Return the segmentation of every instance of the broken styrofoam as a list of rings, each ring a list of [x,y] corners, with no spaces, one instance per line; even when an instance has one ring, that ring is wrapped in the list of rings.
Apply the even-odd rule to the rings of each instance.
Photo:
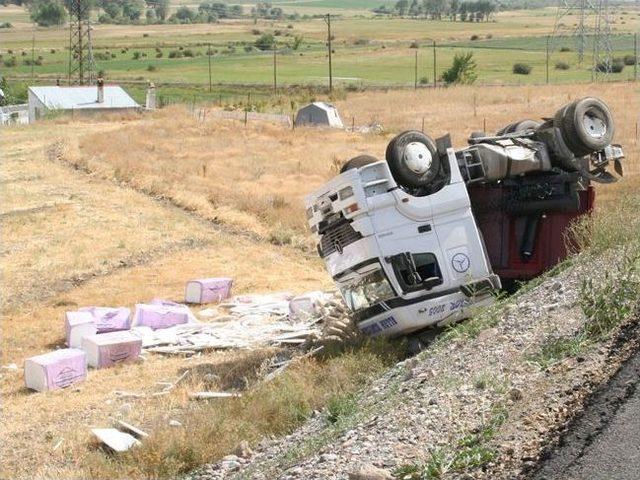
[[[148,438],[149,436],[150,435],[139,428],[132,425],[121,420],[117,421],[119,427],[125,430],[130,433],[134,436],[140,438]]]
[[[87,373],[87,369],[86,356],[85,352],[79,349],[68,348],[58,350],[30,358],[25,361],[24,374],[26,387],[38,391],[53,390],[66,387],[70,385],[85,380]]]
[[[333,295],[320,291],[312,291],[292,298],[289,303],[289,315],[291,319],[307,320],[316,317],[320,315],[320,309],[321,305],[330,299]]]
[[[238,393],[222,392],[211,392],[207,391],[205,392],[197,392],[189,393],[189,398],[202,400],[207,399],[230,398],[236,398],[242,395]]]
[[[142,340],[130,332],[124,331],[92,335],[84,337],[82,341],[82,348],[86,352],[88,365],[95,368],[106,368],[122,362],[129,362],[133,361],[139,356],[142,346]]]
[[[131,327],[131,312],[129,308],[123,307],[119,307],[115,308],[111,307],[83,307],[78,310],[90,312],[93,316],[96,324],[97,333],[104,333],[116,331],[129,330]]]
[[[97,330],[96,323],[94,317],[90,311],[69,311],[65,315],[66,345],[71,348],[81,348],[82,339],[84,336],[96,334]]]
[[[189,323],[192,315],[188,309],[183,306],[157,305],[148,304],[137,304],[134,321],[134,326],[147,326],[154,330],[169,328],[176,325]]]
[[[233,280],[230,278],[207,278],[194,280],[187,282],[185,290],[185,302],[189,303],[202,304],[219,302],[229,297],[231,291]]]
[[[115,452],[125,452],[131,448],[140,445],[140,441],[130,434],[122,432],[114,428],[95,428],[90,431],[103,443]]]

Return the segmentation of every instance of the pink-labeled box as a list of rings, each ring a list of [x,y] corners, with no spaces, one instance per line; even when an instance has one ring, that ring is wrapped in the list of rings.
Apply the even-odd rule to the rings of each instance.
[[[84,307],[79,309],[79,311],[88,311],[93,315],[97,330],[97,333],[104,333],[118,331],[129,330],[131,327],[131,312],[129,308],[123,307],[119,307],[115,308],[111,307]]]
[[[230,278],[209,278],[193,280],[186,283],[185,298],[186,303],[203,304],[223,301],[230,296],[233,280]]]
[[[86,353],[83,350],[72,348],[67,348],[32,357],[25,360],[24,371],[25,383],[27,388],[38,391],[54,390],[67,387],[71,385],[85,380],[87,373]]]
[[[81,348],[81,343],[84,336],[95,334],[97,333],[96,325],[93,315],[88,311],[72,311],[70,312],[66,312],[65,317],[66,345],[71,348]]]
[[[86,352],[88,365],[95,368],[105,368],[113,366],[120,363],[133,361],[138,358],[141,352],[142,344],[142,340],[137,336],[128,331],[119,331],[85,336],[82,341],[82,348]]]
[[[168,328],[176,325],[188,323],[190,316],[190,311],[184,306],[153,305],[151,304],[137,304],[134,321],[134,326],[147,326],[154,330]]]

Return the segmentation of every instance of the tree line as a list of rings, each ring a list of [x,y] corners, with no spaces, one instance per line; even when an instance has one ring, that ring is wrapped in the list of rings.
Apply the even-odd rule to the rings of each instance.
[[[373,10],[376,14],[395,15],[403,17],[407,16],[417,18],[422,18],[434,20],[442,20],[478,22],[489,21],[498,8],[496,4],[489,0],[462,1],[458,0],[398,0],[393,8],[383,5]]]
[[[126,24],[190,23],[213,23],[223,19],[248,17],[277,20],[285,18],[295,19],[297,15],[285,15],[282,9],[274,6],[268,2],[257,2],[247,13],[242,5],[231,5],[224,2],[204,1],[196,9],[185,6],[180,7],[172,14],[170,0],[83,0],[90,6],[91,10],[99,10],[98,22],[103,23]],[[64,25],[68,19],[68,14],[71,0],[0,0],[0,3],[6,4],[10,2],[19,5],[24,5],[28,8],[32,20],[40,26],[48,27]]]

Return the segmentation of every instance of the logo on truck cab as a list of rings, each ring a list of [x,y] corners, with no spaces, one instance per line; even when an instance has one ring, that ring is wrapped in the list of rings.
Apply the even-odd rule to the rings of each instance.
[[[469,269],[470,265],[470,259],[466,254],[462,253],[456,253],[452,258],[451,262],[454,270],[459,273],[464,273]]]

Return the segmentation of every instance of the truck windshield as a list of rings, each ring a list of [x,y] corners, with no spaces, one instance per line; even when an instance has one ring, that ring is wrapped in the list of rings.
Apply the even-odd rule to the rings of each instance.
[[[370,307],[377,303],[393,298],[395,294],[381,268],[367,273],[350,282],[346,282],[339,287],[348,306],[352,311],[356,312]]]

